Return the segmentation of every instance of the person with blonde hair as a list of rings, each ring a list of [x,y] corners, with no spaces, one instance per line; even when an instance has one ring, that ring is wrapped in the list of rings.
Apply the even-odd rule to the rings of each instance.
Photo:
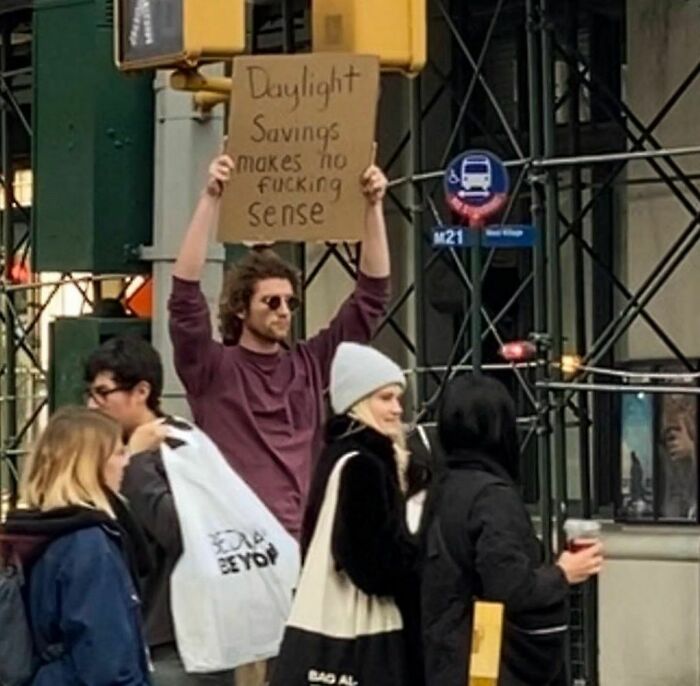
[[[407,476],[409,457],[405,447],[402,419],[402,398],[405,388],[405,379],[401,369],[392,360],[369,346],[346,342],[339,345],[330,370],[330,400],[335,415],[326,425],[326,446],[318,459],[303,525],[301,542],[305,563],[300,589],[305,590],[306,577],[316,572],[310,568],[318,564],[319,547],[326,548],[324,512],[331,512],[330,568],[319,568],[319,591],[306,607],[293,609],[292,616],[330,617],[341,612],[332,606],[334,597],[320,592],[321,586],[327,584],[356,589],[349,594],[357,599],[357,591],[370,602],[356,616],[352,615],[353,599],[347,600],[344,617],[330,627],[321,627],[320,634],[330,639],[335,651],[343,641],[353,664],[345,664],[346,677],[375,686],[416,685],[422,682],[419,618],[418,546],[408,529],[406,514]],[[272,686],[297,686],[289,671],[309,656],[296,656],[294,644],[301,636],[288,626],[272,680]],[[395,605],[402,617],[398,643],[367,622],[367,612],[386,604],[387,599]],[[386,615],[379,620],[385,631],[391,623]],[[375,647],[365,649],[370,641]]]
[[[117,495],[129,457],[119,424],[103,414],[84,408],[71,407],[58,410],[49,421],[25,467],[21,490],[24,508],[12,511],[0,533],[3,558],[11,551],[20,557],[27,580],[27,614],[36,651],[43,658],[31,682],[33,686],[71,686],[77,684],[139,686],[150,684],[148,661],[142,629],[136,583],[139,570],[138,552],[129,550],[130,533],[124,531],[124,504]]]

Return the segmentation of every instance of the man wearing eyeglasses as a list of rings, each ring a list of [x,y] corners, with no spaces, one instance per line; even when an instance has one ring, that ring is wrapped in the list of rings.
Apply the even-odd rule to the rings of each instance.
[[[301,291],[297,272],[269,250],[253,250],[228,273],[221,298],[220,325],[223,342],[214,341],[208,306],[199,284],[204,266],[211,232],[217,222],[222,191],[234,168],[234,160],[223,154],[210,165],[209,177],[184,238],[174,269],[173,288],[169,302],[171,335],[176,369],[185,387],[195,421],[213,439],[236,472],[243,477],[292,535],[299,536],[313,459],[320,445],[324,411],[323,393],[328,386],[331,360],[341,341],[368,342],[385,311],[388,299],[390,263],[383,209],[387,180],[380,169],[372,165],[358,182],[357,194],[365,194],[366,220],[356,287],[325,330],[289,349],[286,344]]]
[[[160,446],[164,441],[172,448],[178,448],[178,439],[167,438],[167,426],[177,426],[180,430],[190,428],[178,419],[161,415],[160,404],[163,382],[163,372],[160,354],[146,341],[135,336],[110,338],[90,354],[84,366],[85,398],[87,406],[109,415],[121,425],[133,456],[125,472],[121,492],[127,498],[131,512],[145,534],[145,541],[138,539],[133,544],[145,542],[151,562],[147,575],[142,580],[142,597],[147,639],[154,668],[153,686],[231,686],[238,677],[237,686],[257,685],[257,681],[247,682],[232,671],[198,674],[186,673],[179,656],[171,603],[171,576],[183,552],[183,540],[176,503],[163,461]]]

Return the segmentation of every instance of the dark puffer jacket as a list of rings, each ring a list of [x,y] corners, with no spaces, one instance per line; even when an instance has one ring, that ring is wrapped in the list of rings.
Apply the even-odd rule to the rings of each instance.
[[[555,683],[562,671],[568,611],[567,602],[569,587],[559,566],[543,566],[541,547],[516,484],[519,458],[514,406],[505,388],[492,379],[460,377],[448,387],[441,406],[439,421],[440,439],[447,457],[447,471],[441,477],[437,488],[427,535],[427,550],[423,576],[422,600],[427,684],[431,686],[462,686],[467,682],[474,598],[504,603],[506,615],[499,686],[544,686]]]
[[[332,540],[332,552],[336,565],[347,573],[357,587],[368,595],[389,596],[394,598],[402,614],[412,681],[406,686],[421,686],[423,669],[420,645],[420,598],[418,570],[419,555],[417,543],[408,531],[405,510],[405,500],[400,488],[392,441],[388,437],[345,416],[331,419],[327,426],[327,446],[319,459],[312,483],[302,531],[302,552],[305,556],[312,538],[331,472],[338,461],[350,452],[358,452],[342,470]]]

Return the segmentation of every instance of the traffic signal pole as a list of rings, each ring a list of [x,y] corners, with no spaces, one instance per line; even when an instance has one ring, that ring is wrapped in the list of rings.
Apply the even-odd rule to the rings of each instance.
[[[152,342],[163,358],[164,372],[163,406],[165,411],[185,416],[191,415],[174,368],[172,349],[168,332],[168,317],[167,302],[171,290],[172,270],[186,229],[204,183],[208,166],[212,158],[222,150],[223,143],[225,108],[218,107],[203,115],[195,110],[192,93],[178,92],[169,87],[169,73],[160,71],[154,82],[156,93],[154,188],[154,220],[153,245],[142,249],[143,257],[152,262],[154,287]],[[223,274],[224,249],[212,239],[201,283],[213,316],[218,312],[218,300]],[[221,76],[222,66],[204,68],[204,73],[215,79]]]

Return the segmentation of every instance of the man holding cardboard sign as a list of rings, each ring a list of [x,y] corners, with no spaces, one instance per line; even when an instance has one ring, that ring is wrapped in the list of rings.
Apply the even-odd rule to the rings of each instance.
[[[374,164],[355,180],[354,195],[363,208],[364,233],[356,288],[324,331],[288,350],[285,343],[300,295],[298,277],[294,269],[269,250],[254,250],[228,274],[221,300],[220,318],[224,343],[213,340],[209,311],[199,283],[204,264],[211,230],[217,221],[224,187],[230,180],[236,167],[232,158],[225,154],[212,162],[209,179],[190,223],[175,266],[170,304],[170,328],[176,369],[184,384],[196,422],[217,444],[233,468],[243,477],[292,535],[299,536],[310,477],[312,456],[320,444],[323,419],[323,394],[328,385],[331,360],[340,341],[368,342],[384,312],[388,298],[390,262],[382,204],[388,181]]]

